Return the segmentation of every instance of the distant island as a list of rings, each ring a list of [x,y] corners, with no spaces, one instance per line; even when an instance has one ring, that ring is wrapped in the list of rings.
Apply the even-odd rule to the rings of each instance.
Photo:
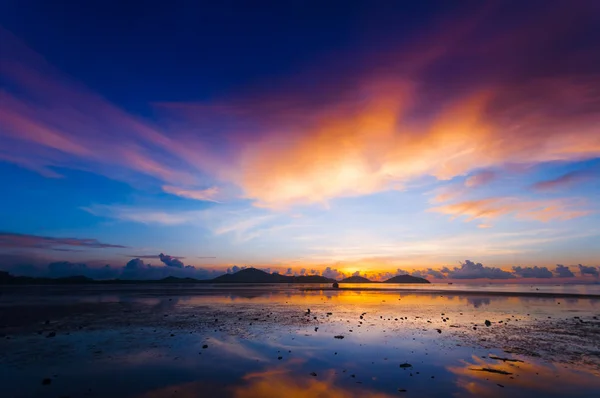
[[[375,283],[367,278],[359,276],[352,276],[341,280],[340,283]]]
[[[96,280],[83,276],[73,276],[58,278],[14,276],[5,271],[0,271],[0,285],[53,285],[98,284],[152,284],[161,283],[184,284],[212,284],[235,283],[286,283],[295,284],[310,283],[329,284],[337,282],[337,280],[318,275],[303,275],[297,276],[283,275],[276,273],[270,273],[254,268],[246,268],[234,273],[225,274],[212,279],[202,280],[191,278],[180,278],[172,276],[157,280],[138,280],[122,279]],[[385,281],[382,283],[431,283],[423,278],[415,277],[408,275],[399,275]],[[339,281],[339,283],[379,283],[360,276],[352,276]]]
[[[420,283],[431,283],[427,279],[413,276],[409,275],[401,275],[395,276],[387,280],[381,282],[373,281],[365,277],[355,275],[341,280],[339,282],[340,284],[347,283],[383,283],[395,283],[399,284]]]

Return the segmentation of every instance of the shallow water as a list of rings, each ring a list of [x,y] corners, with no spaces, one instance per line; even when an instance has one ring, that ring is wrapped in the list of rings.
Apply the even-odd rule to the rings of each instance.
[[[600,300],[591,298],[552,298],[444,293],[381,291],[303,291],[294,286],[229,286],[205,289],[183,286],[24,287],[3,289],[0,301],[0,377],[4,397],[292,397],[503,396],[526,397],[599,396],[600,383]],[[41,384],[46,377],[51,384]]]

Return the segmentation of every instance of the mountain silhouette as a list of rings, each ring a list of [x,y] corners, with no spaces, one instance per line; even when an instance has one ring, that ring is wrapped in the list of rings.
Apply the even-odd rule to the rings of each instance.
[[[336,280],[317,275],[292,276],[282,275],[275,273],[271,274],[255,268],[246,268],[235,273],[222,275],[209,281],[209,283],[332,283]]]
[[[431,282],[426,279],[409,275],[399,275],[391,278],[383,282],[384,283],[429,283]]]
[[[367,278],[359,276],[352,276],[341,280],[340,283],[375,283],[375,282],[370,280]]]

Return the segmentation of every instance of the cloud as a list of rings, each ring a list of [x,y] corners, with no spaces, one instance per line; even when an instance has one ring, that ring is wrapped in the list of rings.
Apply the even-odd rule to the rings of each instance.
[[[72,249],[64,248],[64,246],[76,247],[80,247],[88,249],[120,248],[124,248],[127,246],[103,243],[95,239],[83,238],[72,238],[52,237],[4,232],[0,232],[0,248],[32,248],[49,249],[61,251],[72,251]]]
[[[9,89],[0,93],[0,158],[52,177],[59,177],[55,167],[84,169],[131,182],[143,176],[172,193],[191,199],[214,200],[213,194],[202,187],[233,186],[258,206],[278,209],[300,204],[325,204],[338,197],[365,195],[398,188],[408,181],[427,176],[448,180],[491,168],[499,170],[511,164],[536,164],[553,161],[579,161],[600,156],[598,97],[598,56],[592,44],[578,40],[579,29],[568,27],[564,20],[577,20],[582,30],[595,25],[593,4],[580,2],[543,10],[527,7],[516,15],[500,12],[495,15],[499,29],[488,29],[491,6],[482,6],[450,21],[436,18],[437,23],[411,35],[411,41],[389,41],[388,47],[371,51],[336,54],[334,62],[316,62],[314,68],[277,81],[274,89],[248,90],[210,103],[159,104],[156,120],[150,121],[128,113],[57,70],[10,33],[0,29],[0,67]],[[160,212],[136,216],[142,222],[175,225],[185,221]],[[217,145],[205,134],[194,134],[190,131],[219,131]],[[483,177],[470,177],[475,185]],[[531,72],[544,69],[543,76]],[[578,46],[562,45],[576,41]]]
[[[322,276],[333,279],[340,280],[345,278],[346,276],[345,274],[337,269],[334,269],[330,267],[326,267],[321,274]]]
[[[160,259],[161,254],[155,255],[126,255],[126,257],[130,257],[142,259]],[[181,259],[185,259],[185,257],[179,256],[170,256],[170,257],[181,260]]]
[[[555,269],[554,271],[558,277],[565,278],[570,278],[575,276],[573,272],[569,269],[569,267],[559,264],[557,264]]]
[[[496,173],[489,171],[483,171],[472,175],[465,180],[465,186],[469,188],[474,188],[488,183],[492,181],[496,178]]]
[[[430,275],[437,279],[446,279],[446,275],[445,275],[439,270],[435,270],[431,268],[428,268],[426,272],[426,275]]]
[[[227,269],[227,273],[229,274],[238,272],[239,271],[248,268],[245,266],[240,267],[236,265],[233,265],[233,266]]]
[[[579,263],[578,267],[580,271],[581,276],[590,275],[595,277],[599,277],[599,272],[597,268],[593,266],[585,266]]]
[[[220,192],[218,187],[213,187],[201,190],[193,190],[187,189],[166,185],[162,187],[164,192],[165,192],[182,197],[201,201],[205,201],[218,202],[215,198]]]
[[[546,267],[540,267],[536,266],[532,267],[528,267],[514,266],[513,271],[516,275],[525,278],[552,278],[553,276],[552,272]]]
[[[512,197],[494,197],[478,200],[471,200],[435,207],[428,210],[452,216],[453,219],[464,216],[467,222],[479,219],[486,220],[495,219],[504,215],[512,215],[518,219],[527,219],[545,222],[553,220],[567,220],[589,214],[590,210],[583,210],[575,209],[575,206],[581,205],[582,201],[578,199],[560,199],[528,201]]]
[[[164,263],[166,265],[170,267],[183,268],[184,264],[176,257],[174,257],[160,253],[159,256],[160,261]]]
[[[119,270],[108,265],[101,267],[89,267],[84,263],[74,263],[67,261],[61,261],[59,262],[55,262],[48,264],[45,276],[56,278],[62,277],[79,276],[85,276],[94,279],[102,280],[103,279],[111,279],[117,277],[119,274]]]
[[[532,187],[534,190],[546,192],[549,191],[558,191],[562,189],[570,187],[578,183],[583,182],[592,178],[598,174],[590,170],[577,170],[565,174],[554,179],[549,180],[541,181],[533,185]]]
[[[166,211],[124,206],[100,205],[94,205],[87,207],[82,207],[83,210],[96,216],[146,224],[157,224],[169,226],[191,223],[199,221],[206,217],[206,211]]]
[[[514,275],[507,271],[494,267],[486,267],[479,263],[475,263],[467,259],[464,263],[461,263],[461,267],[455,267],[452,269],[448,269],[448,279],[478,279],[482,278],[491,279],[511,279],[515,277]]]

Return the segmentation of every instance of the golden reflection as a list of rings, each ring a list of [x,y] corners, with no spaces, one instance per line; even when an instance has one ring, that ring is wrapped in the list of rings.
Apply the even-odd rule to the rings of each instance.
[[[347,388],[335,384],[335,370],[320,370],[316,376],[305,374],[305,370],[289,369],[302,364],[303,360],[292,360],[286,366],[274,367],[261,371],[249,373],[242,377],[239,384],[232,386],[230,382],[204,381],[186,383],[164,387],[142,394],[138,398],[158,398],[175,395],[180,398],[190,398],[216,396],[225,396],[237,398],[278,398],[282,397],[289,398],[391,398],[392,395],[369,390],[364,387],[353,384]]]
[[[353,385],[351,389],[335,385],[335,378],[334,371],[330,370],[316,376],[297,374],[285,368],[280,368],[247,374],[243,379],[246,383],[234,389],[233,393],[233,397],[238,398],[260,398],[269,397],[304,398],[346,398],[348,397],[385,398],[392,396],[384,393],[367,390],[361,387],[358,388]]]
[[[459,396],[468,396],[503,397],[507,395],[507,389],[516,388],[521,391],[529,391],[539,393],[550,393],[554,396],[560,394],[567,396],[573,392],[574,386],[580,391],[600,391],[600,371],[589,367],[585,367],[580,365],[573,369],[566,367],[567,365],[543,363],[534,360],[530,357],[522,358],[525,362],[514,362],[488,359],[473,356],[471,361],[464,361],[464,366],[451,366],[446,369],[457,376],[457,385],[464,391]],[[485,369],[491,371],[481,371]]]

